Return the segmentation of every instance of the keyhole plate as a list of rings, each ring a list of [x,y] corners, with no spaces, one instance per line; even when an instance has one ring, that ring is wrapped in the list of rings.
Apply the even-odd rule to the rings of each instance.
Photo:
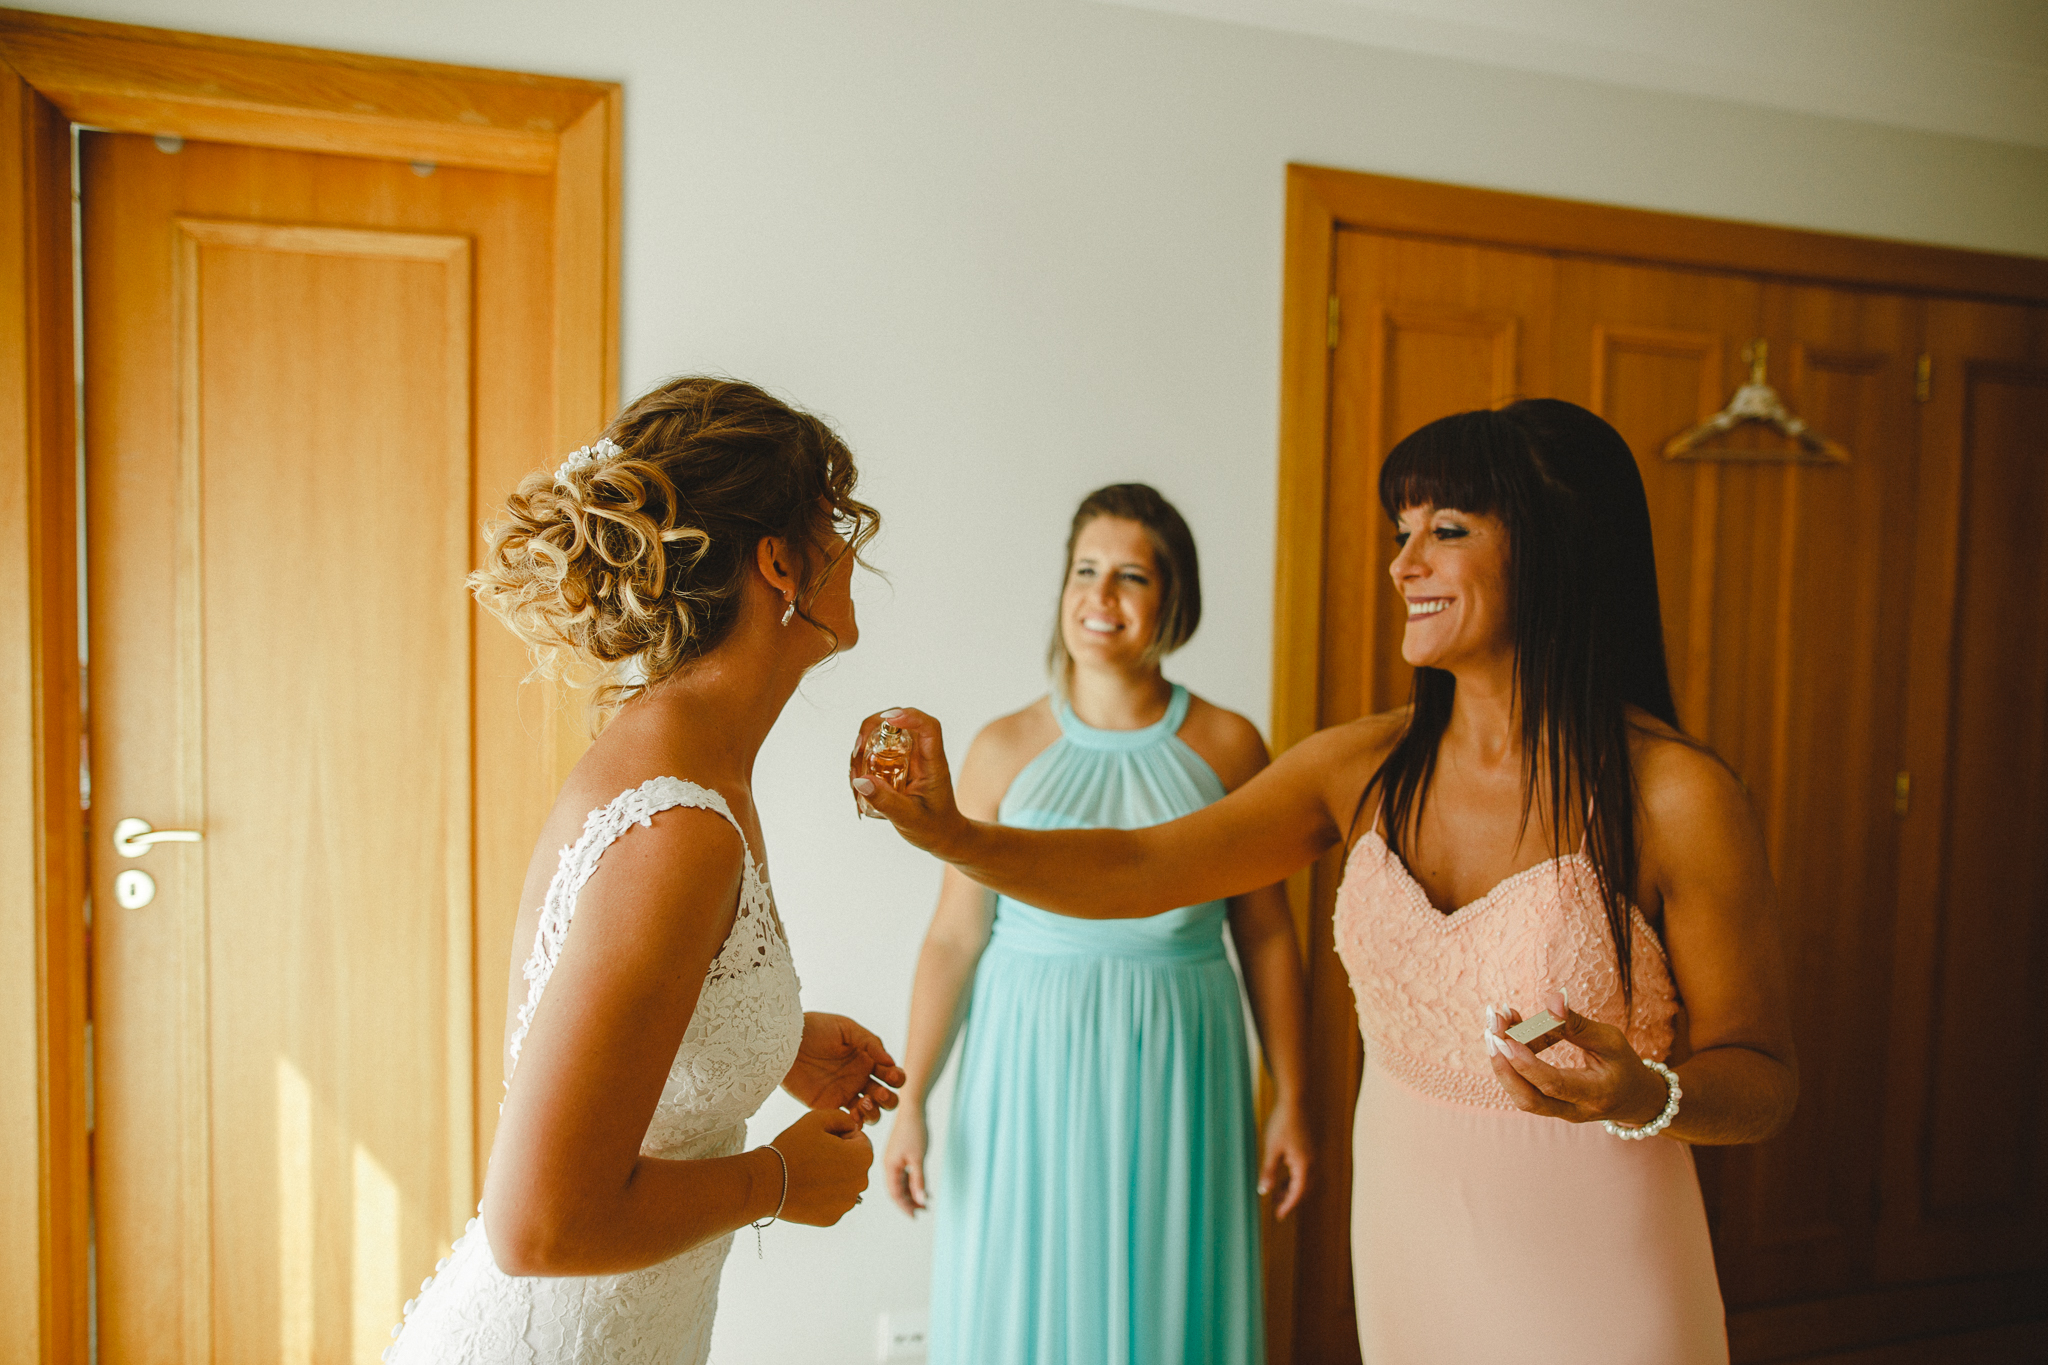
[[[116,900],[122,908],[131,910],[143,908],[152,902],[156,893],[156,885],[149,873],[137,869],[130,869],[122,872],[116,877],[114,887]]]

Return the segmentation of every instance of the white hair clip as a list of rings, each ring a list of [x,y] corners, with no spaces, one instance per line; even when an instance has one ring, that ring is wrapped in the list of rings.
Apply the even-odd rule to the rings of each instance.
[[[596,443],[582,447],[565,458],[555,471],[554,480],[559,485],[564,485],[568,476],[624,455],[623,449],[607,437],[599,439]]]

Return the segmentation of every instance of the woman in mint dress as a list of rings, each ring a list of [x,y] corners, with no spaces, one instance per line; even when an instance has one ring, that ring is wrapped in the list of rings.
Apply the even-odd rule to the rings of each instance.
[[[1270,1189],[1281,1217],[1301,1199],[1310,1162],[1302,1103],[1305,1013],[1299,956],[1280,887],[1141,919],[1081,921],[990,894],[949,867],[917,970],[905,1060],[908,1076],[884,1161],[886,1187],[909,1214],[930,1206],[936,1219],[930,1341],[933,1365],[1153,1365],[1157,1361],[1252,1365],[1264,1359],[1258,1196]],[[1195,546],[1180,515],[1148,485],[1114,485],[1090,495],[1075,514],[1053,651],[1054,693],[984,729],[957,775],[960,806],[973,815],[1027,828],[1138,827],[1169,821],[1222,798],[1268,762],[1255,727],[1163,678],[1158,660],[1192,635],[1201,610]],[[1243,1005],[1224,942],[1226,925],[1242,968],[1277,1100],[1262,1137],[1257,1131]],[[958,1039],[955,1099],[927,1200],[925,1100]]]

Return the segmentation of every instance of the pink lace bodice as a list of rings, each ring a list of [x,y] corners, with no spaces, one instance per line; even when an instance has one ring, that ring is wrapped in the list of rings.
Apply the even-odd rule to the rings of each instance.
[[[1352,848],[1335,904],[1334,939],[1352,985],[1368,1059],[1398,1080],[1436,1098],[1483,1107],[1512,1108],[1493,1075],[1482,1039],[1489,1002],[1532,1013],[1546,987],[1564,989],[1573,1010],[1620,1026],[1624,1011],[1620,979],[1592,864],[1583,852],[1550,860],[1506,879],[1478,899],[1447,915],[1438,909],[1376,831],[1368,831]],[[1631,907],[1633,1008],[1624,1030],[1641,1056],[1662,1061],[1671,1050],[1678,1000],[1667,960],[1655,933],[1639,909]],[[1558,1068],[1584,1065],[1584,1053],[1562,1042],[1544,1051],[1543,1058]]]

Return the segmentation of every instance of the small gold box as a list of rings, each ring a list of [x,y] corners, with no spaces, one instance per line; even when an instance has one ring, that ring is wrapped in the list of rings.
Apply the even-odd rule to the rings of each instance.
[[[1507,1029],[1506,1033],[1508,1037],[1526,1046],[1533,1052],[1540,1053],[1551,1045],[1562,1040],[1566,1023],[1546,1010]]]

